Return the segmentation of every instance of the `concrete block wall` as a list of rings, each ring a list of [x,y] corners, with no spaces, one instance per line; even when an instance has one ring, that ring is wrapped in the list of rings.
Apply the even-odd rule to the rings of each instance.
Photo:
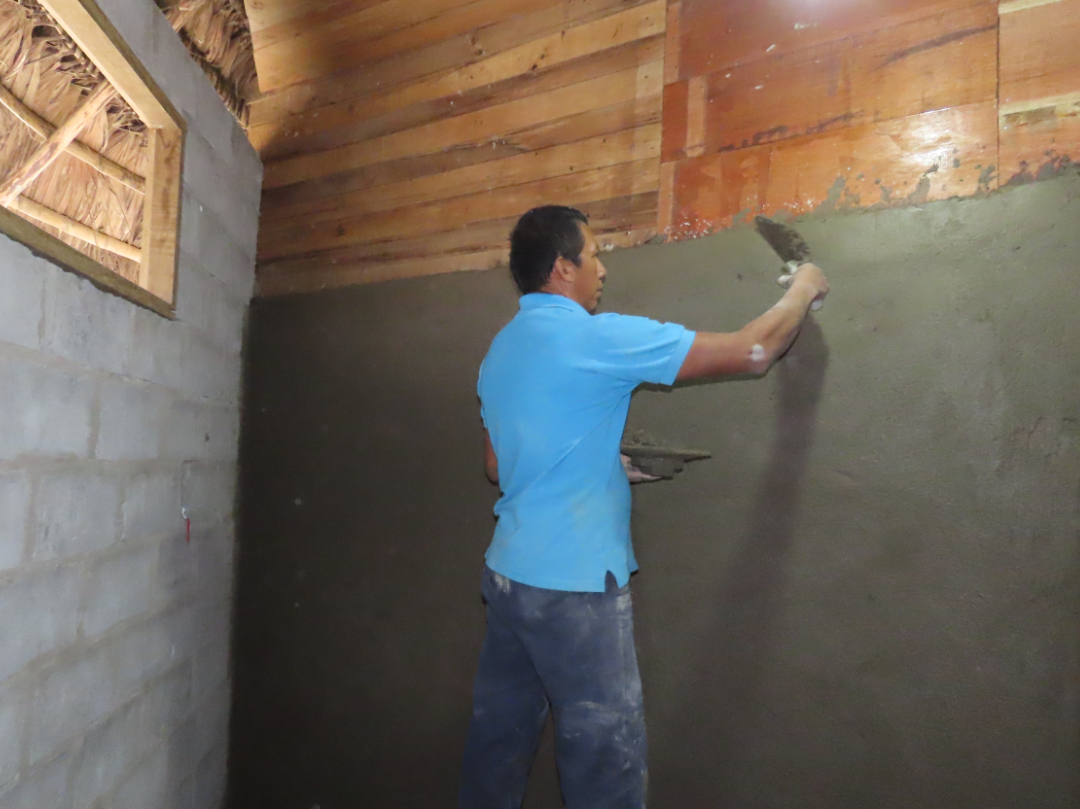
[[[98,0],[102,7],[187,121],[176,321],[167,320],[103,291],[0,235],[0,597],[0,803],[5,809],[99,809],[106,807],[216,809],[223,800],[230,701],[230,646],[235,485],[243,330],[252,289],[262,167],[244,136],[151,0]],[[189,541],[181,508],[192,520]]]

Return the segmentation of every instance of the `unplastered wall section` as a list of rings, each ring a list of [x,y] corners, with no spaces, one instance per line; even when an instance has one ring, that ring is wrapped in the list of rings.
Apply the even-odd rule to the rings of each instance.
[[[230,691],[229,657],[235,473],[242,336],[252,284],[262,165],[244,136],[151,0],[100,0],[102,8],[187,121],[176,319],[170,321],[107,293],[0,235],[0,694],[0,805],[7,809],[86,809],[92,807],[219,807],[224,791]]]

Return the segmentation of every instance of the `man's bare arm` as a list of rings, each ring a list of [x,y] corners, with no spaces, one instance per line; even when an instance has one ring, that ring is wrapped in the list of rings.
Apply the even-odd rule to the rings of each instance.
[[[804,264],[797,271],[786,294],[775,306],[735,333],[698,332],[677,376],[677,381],[711,378],[736,374],[763,374],[791,345],[799,331],[811,304],[824,298],[828,291],[828,284],[822,271],[813,264]]]
[[[498,471],[498,462],[488,432],[485,428],[484,432],[485,444],[485,473],[489,480],[494,484],[498,484],[499,480]]]

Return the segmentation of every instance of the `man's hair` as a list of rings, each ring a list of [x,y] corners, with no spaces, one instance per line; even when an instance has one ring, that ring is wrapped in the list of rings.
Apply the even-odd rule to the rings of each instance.
[[[511,234],[510,267],[513,278],[522,295],[538,291],[548,282],[556,259],[561,256],[577,265],[584,246],[584,238],[579,223],[586,224],[589,218],[579,210],[564,206],[548,205],[531,209],[520,218]]]

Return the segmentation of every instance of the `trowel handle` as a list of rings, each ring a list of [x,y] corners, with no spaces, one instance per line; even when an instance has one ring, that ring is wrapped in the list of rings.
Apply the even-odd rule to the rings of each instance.
[[[786,289],[789,288],[793,280],[795,273],[800,265],[800,262],[794,261],[790,261],[785,264],[784,273],[778,280],[779,285]],[[823,304],[823,300],[814,300],[809,307],[813,311],[819,310]]]

